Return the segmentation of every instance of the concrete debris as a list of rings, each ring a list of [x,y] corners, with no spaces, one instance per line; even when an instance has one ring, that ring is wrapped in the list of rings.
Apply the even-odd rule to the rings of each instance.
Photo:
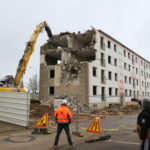
[[[140,109],[139,108],[138,104],[134,103],[136,104],[127,103],[129,104],[124,107],[119,106],[121,105],[111,106],[106,108],[102,110],[95,109],[91,110],[92,115],[93,114],[97,114],[103,117],[112,116],[121,116],[125,114],[131,114],[136,112]]]
[[[77,105],[78,107],[79,112],[89,112],[90,114],[90,111],[87,105],[85,103],[84,104],[82,100],[79,100],[73,96],[72,97],[70,96],[71,97],[65,96],[60,96],[55,98],[63,99],[67,99],[69,108],[73,111],[75,112],[77,109]]]
[[[79,118],[81,121],[85,120],[94,119],[97,114],[98,116],[99,114],[100,118],[105,118],[115,116],[122,116],[126,114],[133,114],[138,112],[139,110],[139,106],[138,108],[136,104],[129,104],[125,107],[119,107],[119,105],[115,106],[111,106],[102,110],[96,109],[90,110],[86,105],[82,103],[83,102],[78,100],[74,97],[70,97],[62,96],[58,98],[60,99],[60,98],[64,99],[64,98],[68,100],[68,105],[72,111],[73,113],[73,120],[75,121],[76,112],[77,108],[77,104],[78,104],[79,112]],[[51,120],[54,120],[54,110],[53,105],[49,106],[42,105],[36,104],[32,104],[30,107],[30,117],[31,119],[35,119],[39,118],[43,116],[43,114],[48,113],[51,118]]]
[[[49,113],[50,116],[54,115],[53,114],[53,107],[43,105],[35,104],[31,104],[30,107],[30,118],[34,119],[32,118],[38,118],[42,117],[45,113]]]
[[[59,59],[60,62],[62,71],[61,81],[67,82],[70,81],[77,79],[80,71],[81,67],[80,63],[84,61],[90,61],[95,60],[95,54],[96,50],[94,49],[95,39],[95,31],[93,30],[89,30],[86,32],[81,34],[79,31],[77,34],[73,32],[74,33],[67,32],[52,36],[48,41],[48,42],[41,47],[41,54],[44,54],[47,65],[56,65]]]

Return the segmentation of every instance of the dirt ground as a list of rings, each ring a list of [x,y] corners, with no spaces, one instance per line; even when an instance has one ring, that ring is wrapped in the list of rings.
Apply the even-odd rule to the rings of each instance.
[[[98,115],[102,118],[106,118],[112,116],[121,116],[126,114],[130,115],[128,114],[134,114],[140,111],[140,107],[137,103],[131,102],[129,103],[124,107],[121,107],[121,106],[117,104],[117,105],[115,104],[108,107],[102,110],[97,109],[93,109],[86,111],[80,111],[79,114],[79,118],[82,119],[82,118],[87,119],[96,115]],[[53,107],[51,107],[39,104],[32,104],[30,107],[30,118],[33,119],[37,119],[41,117],[46,113],[48,113],[51,119],[55,118],[54,117],[54,111]],[[76,116],[76,111],[73,111],[72,109],[73,116],[73,120],[75,120]]]

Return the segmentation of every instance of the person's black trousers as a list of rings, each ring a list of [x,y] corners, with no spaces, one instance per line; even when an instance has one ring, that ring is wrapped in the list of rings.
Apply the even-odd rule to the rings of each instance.
[[[141,150],[150,150],[150,139],[145,139],[143,144],[141,144]]]
[[[72,143],[69,127],[69,124],[61,124],[59,123],[57,127],[57,133],[55,139],[54,145],[57,146],[59,141],[59,138],[62,131],[64,129],[67,136],[67,137],[69,144],[69,145],[73,145],[73,141]]]

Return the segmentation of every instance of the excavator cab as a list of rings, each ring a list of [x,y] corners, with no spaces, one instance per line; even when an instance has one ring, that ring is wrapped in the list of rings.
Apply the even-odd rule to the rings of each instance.
[[[27,92],[23,89],[23,85],[22,87],[17,89],[17,88],[14,87],[14,77],[12,75],[9,75],[5,76],[1,78],[0,79],[0,92],[24,92],[22,93]]]
[[[2,77],[0,80],[0,87],[14,87],[14,77],[10,75],[9,75]]]

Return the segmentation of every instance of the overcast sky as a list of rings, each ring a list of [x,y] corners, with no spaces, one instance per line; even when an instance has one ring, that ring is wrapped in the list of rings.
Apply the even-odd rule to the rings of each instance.
[[[9,75],[15,75],[18,64],[23,54],[26,44],[30,37],[36,25],[44,20],[48,23],[54,35],[62,32],[68,31],[72,32],[83,31],[90,29],[90,25],[96,28],[102,30],[116,39],[140,55],[149,60],[150,60],[150,18],[150,0],[0,0],[0,76]],[[25,82],[27,82],[28,78],[32,75],[37,71],[39,73],[40,46],[44,44],[48,38],[47,37],[46,33],[42,32],[39,36],[35,47],[35,51],[31,58],[24,78]]]

